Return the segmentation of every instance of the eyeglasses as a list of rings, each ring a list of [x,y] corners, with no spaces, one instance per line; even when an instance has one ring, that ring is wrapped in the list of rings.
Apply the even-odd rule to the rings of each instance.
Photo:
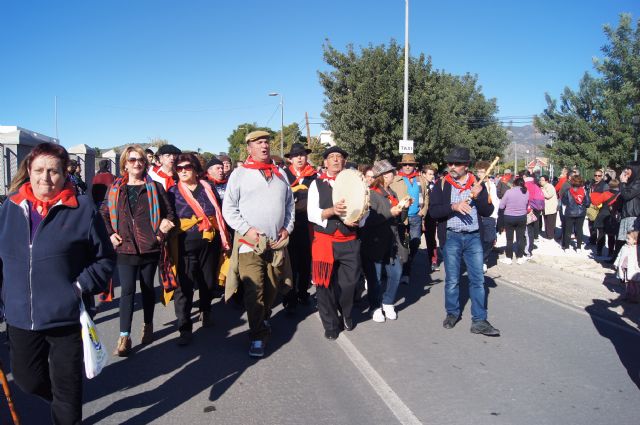
[[[137,162],[142,164],[146,161],[142,158],[136,158],[138,157],[131,158],[131,157],[127,159],[127,161],[129,164],[133,164]]]
[[[193,171],[194,169],[193,165],[191,164],[188,164],[184,165],[180,165],[176,166],[176,170],[177,172],[186,171]]]
[[[603,177],[603,175],[601,174],[595,174],[594,177]]]

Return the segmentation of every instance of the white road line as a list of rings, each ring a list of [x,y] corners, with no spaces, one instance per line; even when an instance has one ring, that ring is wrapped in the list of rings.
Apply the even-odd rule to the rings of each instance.
[[[402,425],[421,425],[422,423],[379,374],[346,336],[342,331],[336,342],[368,382],[374,390]],[[316,317],[320,319],[317,312]]]
[[[556,305],[580,314],[605,323],[611,326],[635,336],[640,337],[640,332],[637,330],[629,326],[624,326],[596,314],[592,315],[581,308],[558,300],[549,296],[506,280],[503,278],[492,278],[500,281],[502,283],[515,289]]]

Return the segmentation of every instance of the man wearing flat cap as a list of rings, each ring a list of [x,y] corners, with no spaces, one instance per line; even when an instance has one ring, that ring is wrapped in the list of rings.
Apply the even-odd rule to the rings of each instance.
[[[180,149],[170,144],[166,144],[161,146],[156,153],[161,165],[152,167],[148,173],[153,180],[161,184],[166,191],[175,185],[176,181],[174,171],[174,163],[179,155],[182,153]]]
[[[344,199],[333,201],[332,196],[335,179],[344,169],[348,153],[338,146],[334,146],[324,151],[323,155],[326,171],[311,183],[308,194],[307,213],[310,222],[314,223],[314,237],[312,247],[312,279],[316,289],[317,306],[327,339],[336,340],[341,329],[352,330],[354,326],[351,316],[355,289],[361,273],[360,244],[356,237],[357,228],[363,226],[368,214],[358,223],[343,223],[338,215],[346,212],[347,208]]]
[[[311,241],[307,211],[308,189],[317,176],[316,169],[307,162],[307,158],[312,150],[306,148],[300,143],[293,143],[290,152],[284,155],[291,164],[284,170],[294,196],[295,210],[295,219],[294,230],[290,238],[290,242],[288,247],[292,268],[294,288],[283,297],[283,304],[287,312],[294,313],[298,304],[309,305],[309,294],[311,266]]]
[[[404,264],[401,283],[408,284],[410,279],[411,271],[411,265],[420,245],[422,233],[422,222],[428,207],[428,185],[416,168],[418,164],[413,154],[403,154],[401,161],[397,163],[401,167],[390,186],[390,187],[397,195],[399,199],[403,199],[407,196],[411,197],[413,201],[408,211],[408,217],[405,223],[400,226],[399,231],[405,234],[409,239],[409,245],[410,251],[408,261]]]
[[[472,324],[470,329],[472,333],[498,337],[501,333],[488,322],[485,295],[483,264],[483,248],[480,232],[481,217],[489,217],[493,211],[493,205],[489,202],[488,193],[484,185],[480,184],[468,170],[471,161],[469,148],[455,147],[445,158],[449,171],[442,181],[437,182],[432,190],[429,210],[432,218],[446,220],[446,237],[443,248],[445,268],[445,301],[446,317],[443,323],[444,329],[452,329],[460,319],[459,281],[461,272],[461,263],[464,259],[469,279],[469,294],[471,302],[471,314]]]
[[[233,250],[230,269],[236,269],[243,291],[243,298],[248,317],[251,342],[249,352],[250,357],[264,357],[264,343],[270,332],[269,320],[278,285],[283,283],[277,276],[291,276],[290,265],[286,251],[289,235],[294,230],[294,198],[288,182],[282,171],[273,163],[270,153],[270,134],[265,131],[253,131],[246,136],[248,157],[242,166],[236,169],[229,178],[222,209],[225,220],[235,231]]]
[[[214,188],[219,198],[220,203],[223,202],[228,180],[225,175],[223,162],[219,159],[214,156],[206,165],[207,178]]]

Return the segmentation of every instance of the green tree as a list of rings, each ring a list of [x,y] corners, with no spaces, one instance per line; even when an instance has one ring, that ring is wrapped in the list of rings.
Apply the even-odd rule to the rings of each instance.
[[[399,157],[398,142],[402,137],[403,101],[403,50],[393,39],[389,45],[371,46],[355,51],[352,45],[348,45],[345,52],[337,51],[328,41],[324,46],[324,60],[333,69],[319,73],[320,82],[324,89],[327,100],[323,115],[338,144],[347,150],[354,161],[368,163],[378,159],[394,160]],[[411,58],[409,68],[409,138],[414,140],[414,150],[419,162],[442,162],[445,155],[455,144],[469,147],[476,158],[489,159],[502,153],[508,142],[506,132],[499,125],[495,116],[497,109],[495,99],[486,100],[477,83],[477,77],[472,75],[455,76],[443,71],[433,71],[430,59],[421,54],[418,58]]]
[[[229,147],[228,152],[230,157],[234,163],[237,161],[244,161],[247,155],[245,138],[247,134],[253,131],[260,130],[268,131],[273,138],[275,134],[273,130],[267,127],[260,127],[255,123],[244,123],[239,125],[233,130],[231,134],[227,139],[229,143]]]
[[[621,13],[618,28],[604,25],[604,31],[608,41],[601,49],[606,57],[594,60],[594,67],[599,76],[595,77],[585,73],[576,92],[566,87],[560,98],[560,104],[546,93],[547,107],[540,116],[535,118],[534,123],[541,132],[551,135],[553,142],[547,149],[551,158],[562,165],[576,165],[587,168],[595,168],[605,166],[619,168],[631,159],[638,134],[638,125],[633,123],[633,117],[640,117],[640,27],[637,22],[634,30],[631,15]]]

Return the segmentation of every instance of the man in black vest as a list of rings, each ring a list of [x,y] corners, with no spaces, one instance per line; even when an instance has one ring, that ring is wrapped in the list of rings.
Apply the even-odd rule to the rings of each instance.
[[[338,216],[347,211],[344,198],[333,203],[332,192],[336,176],[344,169],[348,153],[335,145],[323,153],[326,171],[313,182],[309,189],[307,211],[309,221],[315,224],[312,248],[312,278],[316,288],[317,306],[327,339],[336,340],[342,327],[349,332],[354,326],[351,316],[355,289],[361,273],[360,246],[356,236],[357,227],[363,226],[368,214],[358,223],[343,223]]]
[[[304,305],[309,305],[309,294],[311,267],[311,241],[307,208],[308,189],[317,176],[316,169],[307,162],[307,157],[311,150],[305,148],[301,143],[294,143],[289,153],[284,155],[291,164],[284,170],[294,196],[295,208],[295,216],[294,229],[290,237],[288,248],[292,268],[294,287],[283,299],[283,304],[287,312],[291,313],[295,312],[298,302]]]

